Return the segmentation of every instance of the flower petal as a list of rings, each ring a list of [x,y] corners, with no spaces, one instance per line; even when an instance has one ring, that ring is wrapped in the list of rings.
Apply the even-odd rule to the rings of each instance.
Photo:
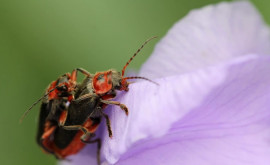
[[[135,146],[149,139],[160,138],[169,132],[167,131],[176,129],[177,136],[174,140],[183,142],[179,136],[183,138],[188,135],[196,139],[201,140],[204,134],[207,138],[211,137],[213,132],[213,138],[217,138],[217,135],[224,136],[230,134],[235,135],[235,131],[241,132],[242,128],[238,125],[244,125],[250,123],[250,127],[247,127],[247,131],[251,131],[256,122],[266,118],[270,119],[269,108],[265,97],[270,100],[270,85],[270,73],[270,57],[247,55],[229,62],[187,74],[159,79],[158,82],[161,86],[156,86],[150,83],[144,82],[134,84],[130,87],[130,91],[125,94],[125,97],[119,97],[118,101],[127,105],[130,111],[130,115],[127,118],[124,113],[116,106],[111,107],[112,116],[111,114],[112,129],[114,133],[113,139],[108,138],[107,132],[105,132],[103,146],[103,153],[108,162],[113,164],[120,158],[125,159],[135,151],[143,154],[145,148],[150,147],[147,144],[140,145],[138,150]],[[258,143],[262,143],[260,137],[251,134],[255,139],[259,140]],[[197,128],[206,130],[198,134]],[[265,142],[264,145],[269,148],[270,155],[270,145]],[[249,134],[244,131],[246,137]],[[123,156],[124,152],[129,152]],[[224,127],[228,129],[219,129]],[[223,135],[222,132],[227,130]],[[171,126],[176,123],[176,126]],[[152,157],[150,159],[156,159]],[[263,127],[263,125],[258,126]]]
[[[270,115],[270,108],[269,104],[270,96],[270,57],[264,56],[247,55],[235,59],[222,64],[186,74],[170,77],[162,78],[158,80],[159,86],[144,82],[132,84],[129,92],[125,93],[125,97],[119,97],[118,101],[127,105],[131,114],[127,117],[116,105],[111,107],[111,116],[112,128],[114,136],[111,140],[108,135],[105,129],[102,152],[109,163],[114,164],[121,158],[119,164],[134,164],[141,160],[149,163],[150,159],[155,165],[162,160],[169,162],[171,158],[172,160],[171,164],[185,163],[190,164],[195,161],[216,162],[228,164],[225,160],[235,159],[235,164],[243,162],[254,162],[261,163],[261,160],[270,163]],[[192,155],[196,155],[199,159],[194,159]]]
[[[239,56],[252,53],[261,55],[270,54],[270,39],[269,30],[254,7],[247,1],[240,1],[236,2],[225,2],[215,5],[207,6],[201,9],[192,11],[183,19],[176,23],[168,33],[157,45],[154,52],[148,60],[143,66],[139,75],[151,78],[163,77],[191,71],[200,68],[218,63]]]

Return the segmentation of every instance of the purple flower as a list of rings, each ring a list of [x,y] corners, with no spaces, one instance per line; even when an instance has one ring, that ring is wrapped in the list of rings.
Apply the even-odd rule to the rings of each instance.
[[[130,113],[128,117],[116,106],[110,106],[106,111],[110,116],[114,137],[110,139],[104,125],[100,133],[103,138],[102,155],[103,164],[130,165],[221,165],[270,165],[270,55],[270,39],[269,30],[254,7],[247,1],[222,3],[205,7],[191,12],[183,19],[175,24],[172,28],[156,47],[153,54],[143,66],[139,75],[153,79],[161,85],[159,86],[143,81],[131,85],[128,93],[123,92],[118,95],[117,100],[126,105],[129,109]],[[87,146],[79,155],[71,156],[72,162],[62,162],[63,165],[74,164],[85,165],[96,164],[96,144]]]

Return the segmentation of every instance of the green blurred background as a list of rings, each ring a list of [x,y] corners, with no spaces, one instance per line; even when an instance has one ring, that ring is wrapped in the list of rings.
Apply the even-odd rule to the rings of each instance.
[[[151,42],[131,64],[130,68],[138,69],[151,53],[156,42],[166,34],[167,30],[178,20],[188,13],[191,9],[198,8],[207,4],[220,2],[217,0],[147,0],[139,0],[135,1],[129,0],[105,0],[96,1],[86,0],[0,0],[0,53],[1,57],[0,66],[1,67],[0,86],[1,111],[0,118],[0,163],[4,165],[15,165],[20,164],[35,165],[37,164],[42,165],[55,164],[55,160],[53,156],[44,154],[36,144],[35,140],[39,105],[34,108],[32,112],[28,115],[22,124],[19,124],[19,119],[25,110],[43,94],[44,90],[51,81],[56,79],[60,75],[67,72],[71,72],[73,68],[82,67],[93,73],[111,68],[120,70],[128,59],[147,38],[157,35],[159,39]],[[258,8],[268,23],[270,20],[270,1],[256,0],[252,1]]]

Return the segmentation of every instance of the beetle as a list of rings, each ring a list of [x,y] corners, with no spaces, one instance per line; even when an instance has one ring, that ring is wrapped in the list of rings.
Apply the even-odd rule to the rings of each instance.
[[[73,70],[70,76],[69,72],[50,84],[45,95],[32,105],[22,118],[22,120],[32,107],[42,100],[40,111],[39,125],[38,129],[37,140],[38,144],[46,151],[54,155],[59,159],[64,159],[68,156],[78,153],[87,143],[98,143],[97,163],[100,164],[100,155],[101,141],[99,138],[92,140],[103,116],[105,118],[109,137],[113,136],[108,115],[102,111],[109,105],[118,105],[128,116],[128,110],[127,106],[116,101],[111,101],[116,95],[116,91],[128,91],[128,86],[130,83],[126,80],[131,79],[142,79],[147,80],[156,84],[156,83],[146,78],[137,76],[133,77],[124,77],[126,68],[133,59],[148,42],[157,37],[153,37],[144,42],[144,43],[134,54],[128,61],[123,68],[121,73],[113,69],[102,72],[98,72],[93,75],[81,68]],[[82,83],[77,84],[76,80],[77,78],[77,71],[81,72],[86,76]]]
[[[92,80],[93,77],[87,76],[82,84],[75,88],[74,93],[72,96],[74,98],[69,101],[66,101],[67,106],[63,109],[58,111],[62,111],[56,116],[57,120],[48,120],[46,117],[45,122],[39,122],[45,125],[39,124],[45,130],[40,132],[41,128],[39,131],[42,135],[38,134],[37,139],[41,146],[45,147],[47,152],[54,154],[57,159],[65,159],[67,156],[75,154],[81,150],[85,145],[86,143],[90,143],[97,142],[100,149],[100,139],[94,140],[88,140],[91,134],[85,134],[86,130],[87,131],[94,133],[99,125],[100,119],[90,118],[86,121],[88,111],[96,107],[95,101],[89,104],[77,104],[73,101],[76,97],[85,92],[89,93],[92,91],[87,91],[85,87],[86,83]],[[81,131],[68,129],[63,125],[73,125],[74,128],[75,124],[79,122],[82,128]],[[46,116],[41,113],[46,110],[42,108],[41,104],[40,121]],[[59,100],[64,101],[64,97]],[[94,101],[94,95],[91,99]],[[85,141],[80,140],[84,139]]]
[[[37,142],[46,152],[52,153],[54,153],[47,148],[49,148],[47,144],[48,141],[50,137],[55,129],[59,124],[60,120],[59,120],[61,115],[65,114],[67,111],[67,106],[72,99],[74,98],[73,94],[77,84],[76,79],[77,81],[77,72],[79,71],[85,75],[87,77],[91,76],[90,75],[87,71],[81,68],[78,68],[73,70],[71,74],[67,73],[61,76],[56,80],[51,83],[46,90],[46,94],[43,96],[30,107],[23,115],[20,120],[20,123],[28,113],[38,102],[42,101],[40,111],[38,127],[37,138],[36,136]]]

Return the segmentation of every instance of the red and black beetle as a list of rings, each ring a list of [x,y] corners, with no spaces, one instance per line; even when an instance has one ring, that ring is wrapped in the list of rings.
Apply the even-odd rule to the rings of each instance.
[[[68,105],[74,98],[74,94],[77,84],[77,72],[79,71],[88,77],[91,76],[86,70],[80,68],[74,69],[72,73],[67,73],[61,76],[55,81],[52,82],[46,90],[46,94],[42,97],[36,102],[25,112],[20,121],[22,121],[27,114],[38,102],[42,100],[40,111],[38,127],[37,138],[37,142],[45,151],[56,155],[57,158],[62,158],[57,156],[57,153],[51,150],[49,146],[50,145],[51,137],[59,126],[64,123],[63,118],[67,112]]]
[[[128,91],[129,82],[126,81],[129,79],[143,79],[153,82],[145,77],[124,77],[125,70],[128,65],[144,46],[147,42],[156,37],[152,37],[145,42],[130,59],[123,68],[121,73],[113,69],[102,72],[98,72],[94,75],[92,75],[85,70],[80,68],[75,70],[70,74],[68,73],[62,76],[55,81],[51,83],[47,90],[45,95],[31,106],[28,111],[26,111],[21,120],[22,120],[32,107],[42,100],[40,111],[37,139],[38,144],[46,151],[54,155],[59,159],[64,159],[68,156],[78,153],[85,145],[87,143],[98,143],[98,151],[97,156],[98,164],[100,164],[100,150],[101,144],[100,139],[91,139],[93,138],[102,118],[105,117],[109,136],[112,137],[112,132],[108,115],[103,112],[104,108],[108,105],[118,105],[128,116],[128,108],[123,104],[112,100],[116,95],[116,91]],[[86,76],[82,83],[77,84],[77,71],[81,72]]]

